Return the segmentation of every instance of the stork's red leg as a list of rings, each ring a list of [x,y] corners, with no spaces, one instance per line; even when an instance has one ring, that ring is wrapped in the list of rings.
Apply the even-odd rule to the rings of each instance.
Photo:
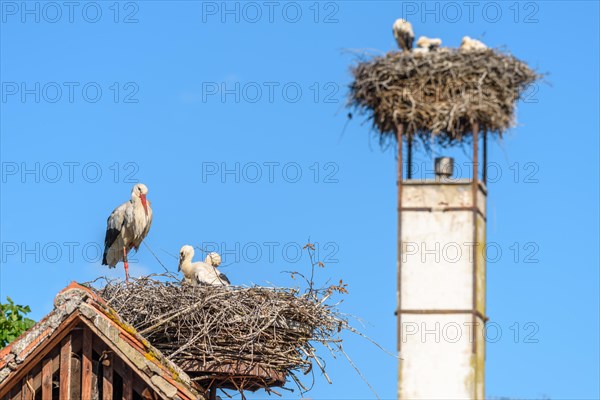
[[[129,282],[128,264],[126,247],[124,245],[123,250],[123,254],[124,258],[123,258],[125,273],[126,278],[126,282]]]

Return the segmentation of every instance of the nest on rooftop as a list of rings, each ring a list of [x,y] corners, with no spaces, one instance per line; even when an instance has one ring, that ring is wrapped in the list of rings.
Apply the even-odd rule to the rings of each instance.
[[[515,103],[534,82],[541,76],[515,57],[492,49],[461,51],[454,49],[443,48],[429,53],[393,52],[359,63],[351,69],[354,79],[350,86],[348,106],[357,110],[359,114],[366,114],[380,135],[381,140],[396,138],[398,125],[403,125],[405,137],[421,139],[425,145],[433,140],[443,146],[454,144],[472,136],[473,122],[478,122],[480,131],[500,135],[515,124]]]
[[[325,372],[313,345],[320,342],[330,349],[341,348],[340,331],[349,328],[347,321],[327,300],[334,291],[345,291],[342,285],[301,293],[296,289],[253,287],[193,286],[171,279],[165,281],[164,276],[150,276],[131,280],[128,285],[121,281],[109,281],[98,292],[118,314],[166,357],[178,365],[198,381],[202,381],[208,386],[214,385],[244,391],[283,385],[289,376],[304,390],[309,390],[298,380],[298,373],[307,375],[315,363]]]

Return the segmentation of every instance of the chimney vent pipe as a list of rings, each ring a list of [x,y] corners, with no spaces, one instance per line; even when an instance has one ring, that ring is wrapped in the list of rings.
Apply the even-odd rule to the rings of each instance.
[[[453,174],[454,166],[454,161],[452,157],[436,157],[435,160],[435,176],[437,181],[450,178]]]

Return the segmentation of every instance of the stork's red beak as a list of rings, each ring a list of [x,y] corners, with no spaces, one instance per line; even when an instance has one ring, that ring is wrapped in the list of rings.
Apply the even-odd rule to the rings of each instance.
[[[146,216],[148,215],[148,211],[146,195],[144,194],[140,194],[139,196],[141,200],[142,204],[142,205],[144,208]]]

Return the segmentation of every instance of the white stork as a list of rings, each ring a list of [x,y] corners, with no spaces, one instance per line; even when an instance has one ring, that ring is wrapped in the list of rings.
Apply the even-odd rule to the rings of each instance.
[[[459,48],[460,51],[470,51],[483,50],[487,49],[487,46],[482,42],[476,39],[473,39],[468,36],[464,36],[462,40],[461,44]]]
[[[413,29],[411,23],[401,18],[399,18],[394,22],[393,27],[393,33],[399,47],[404,51],[409,51],[413,48],[414,36]]]
[[[423,49],[425,49],[429,51],[435,51],[441,46],[442,42],[442,40],[438,38],[429,38],[425,36],[420,36],[416,43],[418,48]]]
[[[225,286],[231,285],[228,278],[216,268],[221,262],[221,256],[215,252],[208,254],[204,262],[192,262],[194,251],[193,247],[189,245],[184,245],[180,251],[180,258],[178,270],[183,272],[184,276],[184,281],[193,285],[202,285]]]
[[[123,261],[127,282],[129,278],[127,255],[132,248],[137,251],[141,243],[148,234],[152,221],[152,210],[149,202],[146,197],[149,189],[143,184],[139,183],[133,187],[130,200],[122,204],[115,209],[108,218],[105,240],[105,246],[102,264],[114,268],[119,261]]]

